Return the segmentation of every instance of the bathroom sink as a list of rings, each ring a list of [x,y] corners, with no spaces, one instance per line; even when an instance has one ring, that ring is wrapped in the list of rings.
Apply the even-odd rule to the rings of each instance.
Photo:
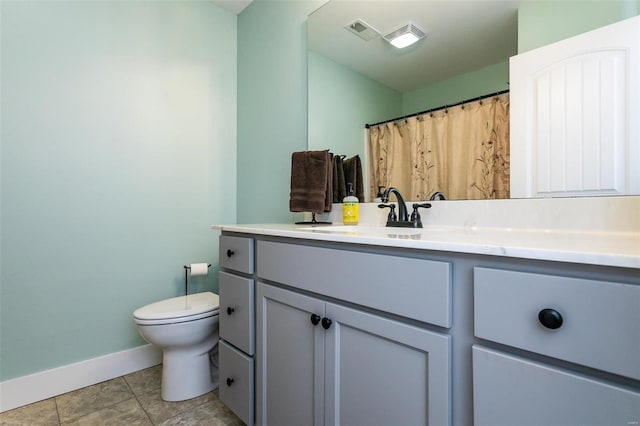
[[[423,240],[448,240],[452,238],[467,238],[473,235],[476,231],[472,229],[466,229],[461,227],[447,226],[432,226],[426,225],[422,228],[411,228],[395,227],[360,225],[337,225],[309,225],[296,228],[297,230],[327,235],[347,235],[360,237],[410,239]]]
[[[318,233],[323,233],[356,234],[364,236],[369,235],[383,235],[387,236],[398,235],[419,235],[423,230],[419,228],[402,228],[378,226],[340,225],[321,225],[317,226],[310,226],[300,227],[296,229]]]

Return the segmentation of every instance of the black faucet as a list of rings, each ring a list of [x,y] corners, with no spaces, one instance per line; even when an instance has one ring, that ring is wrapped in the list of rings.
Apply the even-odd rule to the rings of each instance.
[[[445,195],[441,192],[437,191],[439,192],[435,192],[430,198],[431,201],[439,199],[440,200],[446,200]]]
[[[383,203],[387,203],[389,201],[389,197],[391,193],[395,193],[398,203],[398,221],[405,222],[409,220],[406,208],[405,202],[401,194],[397,189],[393,187],[388,187],[390,188],[386,189],[382,195],[381,200]]]
[[[389,187],[382,195],[381,199],[383,203],[387,203],[389,200],[389,196],[391,193],[395,193],[398,203],[398,216],[396,216],[394,206],[393,204],[379,204],[378,208],[390,208],[390,212],[388,216],[386,226],[389,227],[402,227],[423,228],[418,208],[430,208],[431,204],[426,203],[422,204],[413,204],[413,212],[410,219],[409,218],[404,200],[400,192],[395,187]]]

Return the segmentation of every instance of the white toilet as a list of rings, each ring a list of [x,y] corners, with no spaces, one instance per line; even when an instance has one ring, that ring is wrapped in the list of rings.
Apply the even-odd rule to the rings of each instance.
[[[147,305],[134,311],[133,317],[140,334],[146,341],[163,348],[163,362],[161,396],[164,401],[181,401],[199,396],[217,388],[217,367],[210,361],[210,353],[218,345],[219,297],[212,292],[203,292],[169,299]]]

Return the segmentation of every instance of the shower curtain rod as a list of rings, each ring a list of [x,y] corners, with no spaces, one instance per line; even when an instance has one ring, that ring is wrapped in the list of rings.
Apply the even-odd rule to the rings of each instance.
[[[501,91],[473,98],[452,104],[434,108],[419,112],[392,119],[387,120],[372,124],[365,124],[365,128],[369,129],[368,128],[384,124],[422,115],[432,112],[464,104],[471,102],[477,101],[488,98],[501,95],[509,92],[509,88]]]

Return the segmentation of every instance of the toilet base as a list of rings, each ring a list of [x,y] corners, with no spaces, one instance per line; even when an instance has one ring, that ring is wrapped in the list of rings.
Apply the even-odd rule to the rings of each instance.
[[[162,399],[166,401],[181,401],[197,397],[214,390],[218,387],[216,374],[212,376],[212,369],[209,355],[209,351],[193,354],[193,352],[186,354],[179,349],[164,350],[163,360],[161,394]]]

